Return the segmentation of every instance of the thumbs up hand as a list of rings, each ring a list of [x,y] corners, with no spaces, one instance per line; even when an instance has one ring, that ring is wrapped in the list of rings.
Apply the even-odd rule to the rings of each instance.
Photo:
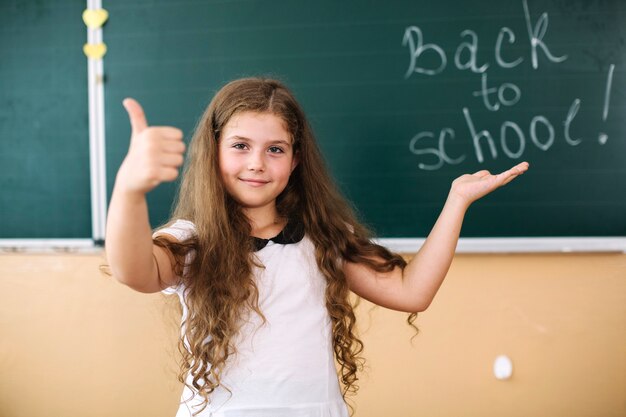
[[[131,123],[132,131],[129,150],[117,174],[116,185],[128,191],[146,194],[163,182],[174,181],[178,176],[180,167],[183,163],[183,154],[185,150],[182,130],[173,127],[163,126],[148,126],[144,112],[140,104],[133,99],[127,98],[123,102]]]

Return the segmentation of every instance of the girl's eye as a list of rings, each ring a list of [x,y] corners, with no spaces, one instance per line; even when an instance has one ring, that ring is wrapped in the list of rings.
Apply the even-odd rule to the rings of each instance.
[[[236,143],[231,146],[234,148],[240,150],[244,150],[246,147],[247,146],[243,143]]]
[[[270,153],[284,153],[283,149],[279,147],[275,146],[273,146],[269,148]]]

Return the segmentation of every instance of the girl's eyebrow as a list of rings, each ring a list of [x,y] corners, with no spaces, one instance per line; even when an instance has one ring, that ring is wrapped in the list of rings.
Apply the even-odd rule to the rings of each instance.
[[[268,142],[273,145],[279,144],[285,146],[290,146],[292,145],[291,141],[286,140],[282,139],[277,139],[275,140],[269,140]],[[229,137],[225,139],[229,141],[234,141],[239,140],[249,142],[253,142],[255,141],[249,138],[237,135],[234,135]]]

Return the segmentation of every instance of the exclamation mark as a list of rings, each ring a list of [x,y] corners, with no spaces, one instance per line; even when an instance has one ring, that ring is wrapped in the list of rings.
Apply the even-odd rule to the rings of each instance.
[[[615,66],[614,64],[611,64],[609,70],[606,87],[605,93],[605,97],[603,113],[602,118],[605,122],[607,119],[609,108],[610,94],[612,83],[613,74]],[[603,145],[607,142],[608,138],[607,134],[600,132],[598,139],[601,145]]]

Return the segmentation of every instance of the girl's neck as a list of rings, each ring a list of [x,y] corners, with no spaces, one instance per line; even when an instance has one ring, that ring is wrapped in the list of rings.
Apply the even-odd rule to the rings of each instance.
[[[287,220],[279,216],[274,205],[270,207],[266,207],[251,209],[244,209],[244,212],[250,223],[251,227],[251,236],[267,239],[272,238],[279,234],[286,224]]]

